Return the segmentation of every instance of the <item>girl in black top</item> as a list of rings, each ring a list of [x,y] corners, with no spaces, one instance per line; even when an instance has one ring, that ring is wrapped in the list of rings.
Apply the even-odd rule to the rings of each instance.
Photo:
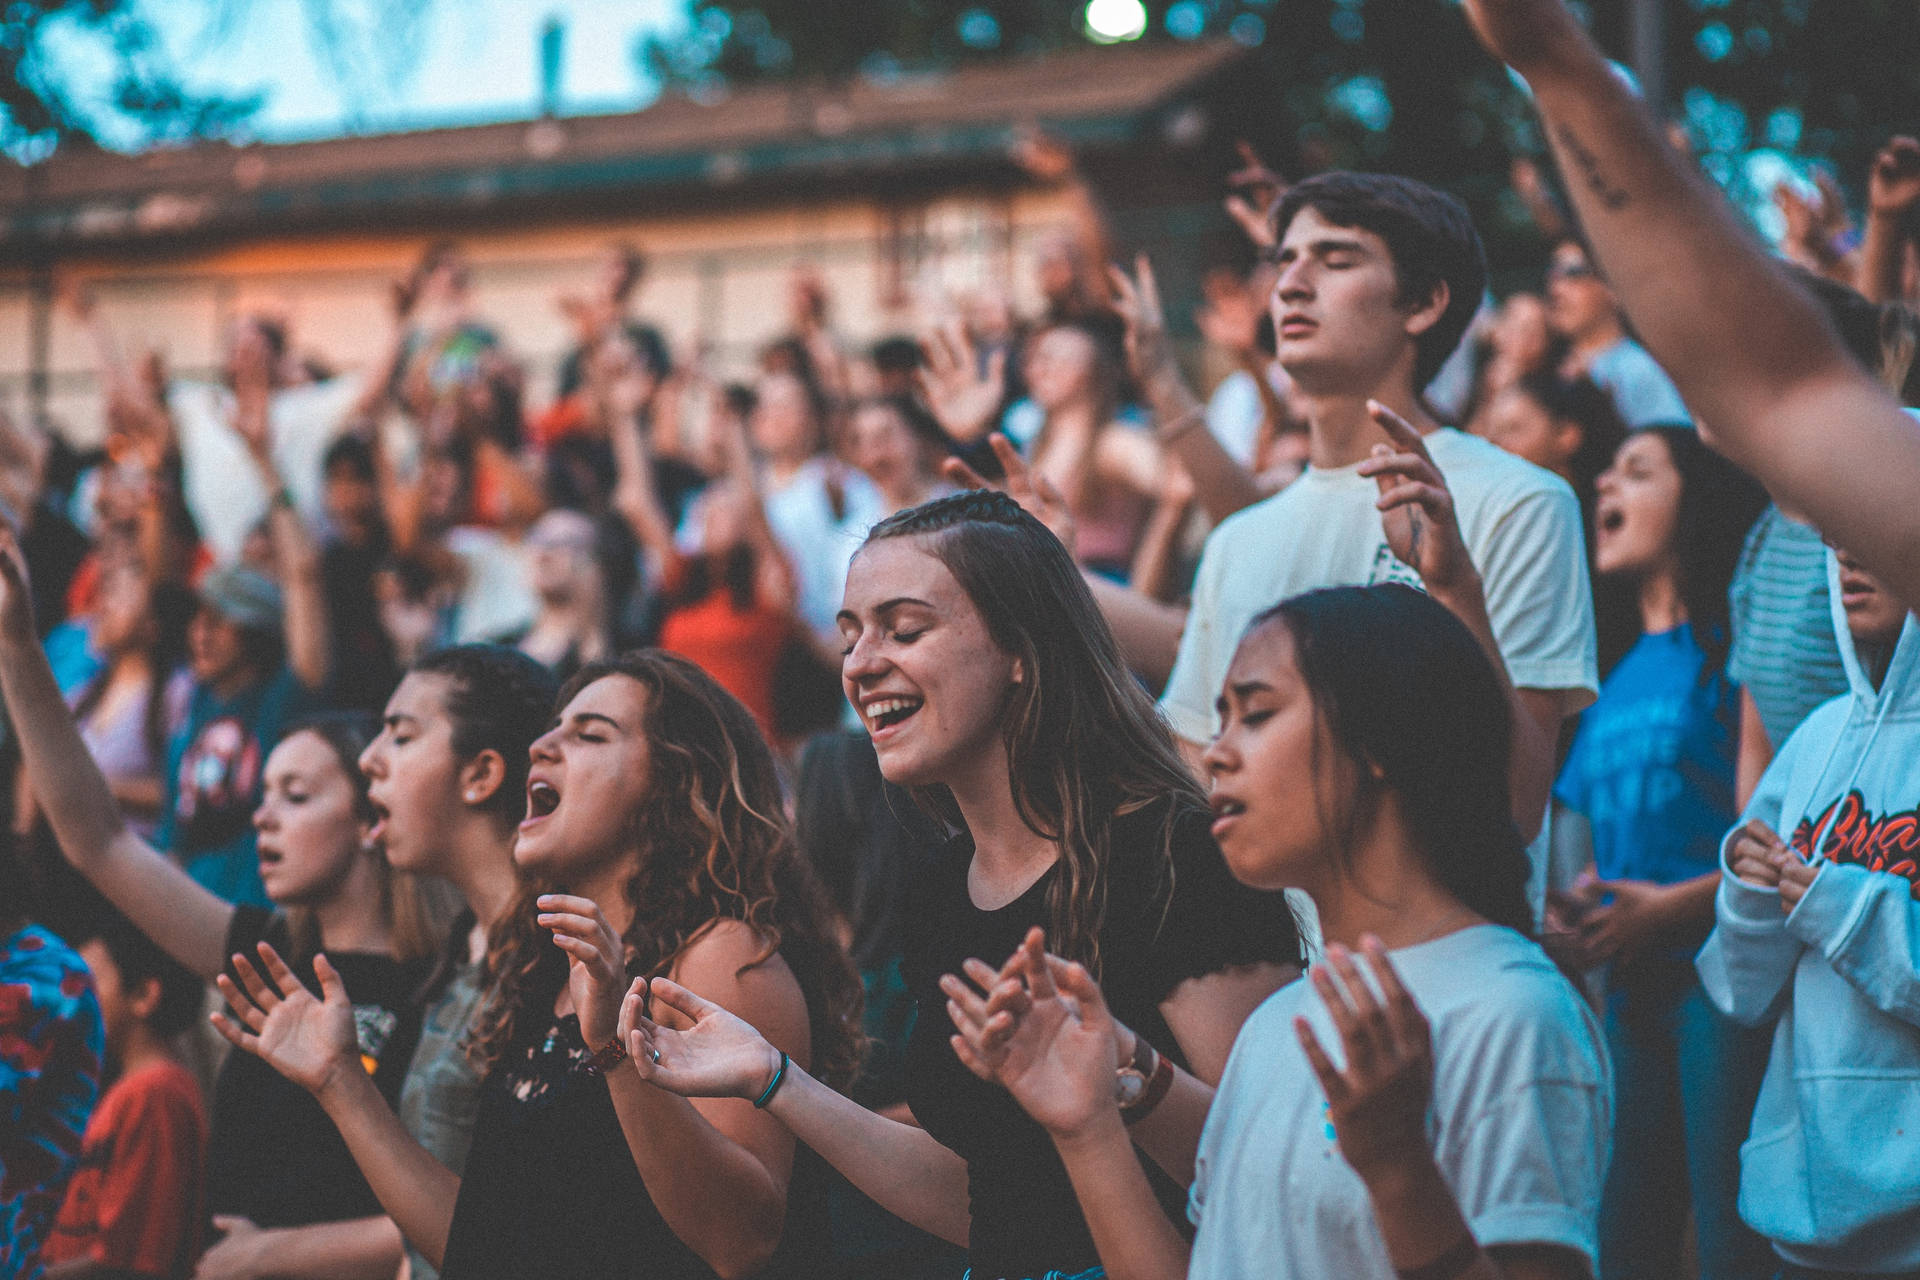
[[[624,994],[636,1008],[655,974],[752,1008],[794,1060],[840,1078],[855,1066],[858,984],[830,936],[823,895],[796,853],[783,817],[774,761],[745,708],[690,662],[648,650],[584,669],[562,690],[559,723],[535,743],[514,853],[520,887],[492,928],[486,964],[493,985],[473,1030],[475,1051],[488,1068],[465,1174],[456,1177],[415,1142],[351,1066],[351,1012],[330,968],[319,962],[324,1002],[301,989],[270,949],[261,948],[266,974],[239,968],[245,991],[221,981],[235,1016],[217,1023],[230,1040],[317,1094],[390,1214],[447,1280],[487,1276],[702,1277],[751,1274],[775,1259],[785,1224],[794,1143],[781,1127],[740,1101],[692,1102],[649,1087],[614,1054]]]
[[[1216,1081],[1241,1020],[1297,969],[1299,945],[1282,897],[1235,884],[1206,832],[1206,804],[1152,704],[1130,676],[1079,572],[1056,538],[1002,494],[969,491],[902,512],[876,526],[852,564],[839,623],[847,643],[842,684],[871,732],[883,775],[915,792],[958,833],[919,888],[909,929],[908,978],[920,1008],[908,1058],[908,1101],[924,1130],[864,1111],[790,1066],[767,1108],[883,1207],[969,1249],[973,1280],[1014,1280],[1097,1269],[1098,1258],[1060,1161],[1046,1135],[998,1088],[976,1080],[953,1054],[943,1004],[960,990],[952,972],[989,986],[998,975],[971,957],[1007,957],[1032,924],[1125,992],[1126,1014],[1202,1080]],[[636,1066],[659,1086],[692,1095],[758,1098],[773,1080],[780,1058],[745,1020],[656,982],[653,998],[695,1021],[691,1033],[637,1018]],[[1180,1070],[1150,1118],[1143,1107],[1133,1134],[1142,1151],[1173,1173],[1192,1161],[1192,1141],[1165,1143],[1165,1117],[1204,1107],[1205,1089]]]
[[[265,759],[263,800],[254,815],[263,882],[280,914],[237,908],[205,889],[128,827],[75,727],[34,634],[24,570],[10,535],[0,532],[0,688],[19,737],[24,767],[65,857],[156,944],[189,969],[211,979],[235,950],[268,939],[286,949],[306,976],[308,959],[323,945],[338,954],[350,1011],[354,1070],[373,1097],[396,1098],[419,1029],[416,990],[435,942],[407,877],[392,874],[371,833],[371,813],[356,758],[367,736],[351,719],[309,720],[289,731]],[[208,1204],[226,1238],[213,1246],[237,1271],[270,1230],[328,1224],[309,1252],[275,1252],[274,1275],[336,1274],[344,1268],[398,1268],[401,1247],[349,1153],[314,1102],[251,1059],[232,1057],[220,1071],[211,1115]]]

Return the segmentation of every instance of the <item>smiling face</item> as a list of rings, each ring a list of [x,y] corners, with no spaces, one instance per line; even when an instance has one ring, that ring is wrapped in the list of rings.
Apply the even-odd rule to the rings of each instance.
[[[263,799],[253,815],[262,884],[272,901],[281,906],[314,905],[338,891],[371,838],[356,809],[356,786],[333,749],[314,732],[297,732],[284,739],[269,756],[265,766]]]
[[[1212,831],[1231,872],[1242,882],[1260,889],[1297,888],[1313,892],[1325,882],[1332,865],[1327,856],[1329,837],[1322,815],[1339,812],[1349,802],[1354,783],[1352,764],[1336,749],[1296,661],[1293,636],[1284,622],[1270,621],[1247,633],[1230,664],[1218,706],[1222,727],[1203,757],[1211,783],[1210,801],[1216,816]]]
[[[1383,237],[1364,229],[1335,226],[1310,205],[1300,210],[1288,225],[1275,257],[1279,270],[1271,300],[1277,359],[1289,375],[1309,394],[1372,394],[1396,363],[1404,360],[1411,370],[1416,338],[1436,322],[1445,308],[1445,292],[1411,313],[1400,304],[1398,278],[1390,251]]]
[[[647,690],[637,679],[614,673],[586,684],[563,708],[554,727],[532,744],[527,815],[519,827],[513,855],[518,868],[541,881],[579,884],[633,853],[635,817],[650,787],[651,754],[646,734]]]
[[[1002,712],[1012,687],[1021,676],[1020,662],[997,647],[979,610],[950,571],[920,536],[879,539],[864,546],[851,563],[838,625],[846,645],[842,668],[843,688],[873,738],[883,776],[901,786],[944,784],[1005,757],[1000,735]]]
[[[1594,568],[1597,573],[1641,577],[1674,567],[1677,556],[1675,542],[1684,484],[1667,443],[1656,433],[1642,432],[1629,437],[1620,447],[1611,466],[1597,478],[1596,529]]]
[[[414,672],[404,677],[385,707],[381,732],[362,754],[359,766],[369,781],[368,798],[376,816],[371,836],[382,843],[391,866],[411,872],[445,874],[452,855],[446,839],[464,808],[459,797],[459,764],[452,747],[453,725],[445,710],[449,676]]]

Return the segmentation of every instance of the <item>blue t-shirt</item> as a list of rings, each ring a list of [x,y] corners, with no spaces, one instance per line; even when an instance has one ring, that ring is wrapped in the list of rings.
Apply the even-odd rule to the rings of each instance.
[[[1554,789],[1557,799],[1586,816],[1591,824],[1596,867],[1601,878],[1672,884],[1717,870],[1720,840],[1736,819],[1735,784],[1738,732],[1737,689],[1721,670],[1701,680],[1704,657],[1688,624],[1669,631],[1643,634],[1603,682],[1597,702],[1583,714],[1568,758]]]

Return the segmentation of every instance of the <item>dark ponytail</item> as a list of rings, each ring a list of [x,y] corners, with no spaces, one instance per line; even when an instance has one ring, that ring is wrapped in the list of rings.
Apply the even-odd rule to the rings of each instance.
[[[1335,744],[1355,765],[1360,788],[1353,811],[1342,819],[1350,834],[1385,791],[1396,795],[1415,846],[1442,887],[1487,920],[1532,936],[1534,919],[1527,887],[1532,865],[1511,814],[1509,778],[1511,747],[1510,710],[1495,672],[1467,627],[1425,593],[1401,584],[1322,589],[1291,598],[1256,617],[1248,632],[1275,622],[1287,626],[1294,642],[1296,663]],[[1352,841],[1338,839],[1342,854]]]

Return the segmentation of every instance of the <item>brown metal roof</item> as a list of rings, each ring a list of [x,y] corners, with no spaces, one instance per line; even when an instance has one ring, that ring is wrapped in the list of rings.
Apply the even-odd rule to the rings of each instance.
[[[116,242],[294,222],[309,224],[380,213],[486,207],[511,200],[678,184],[691,186],[904,169],[1004,151],[1008,128],[1039,122],[1088,144],[1119,143],[1139,135],[1144,119],[1218,73],[1246,52],[1228,41],[1107,48],[1090,47],[879,80],[745,87],[701,102],[675,94],[637,112],[501,123],[275,145],[214,142],[131,155],[68,147],[33,170],[0,164],[0,241]]]

